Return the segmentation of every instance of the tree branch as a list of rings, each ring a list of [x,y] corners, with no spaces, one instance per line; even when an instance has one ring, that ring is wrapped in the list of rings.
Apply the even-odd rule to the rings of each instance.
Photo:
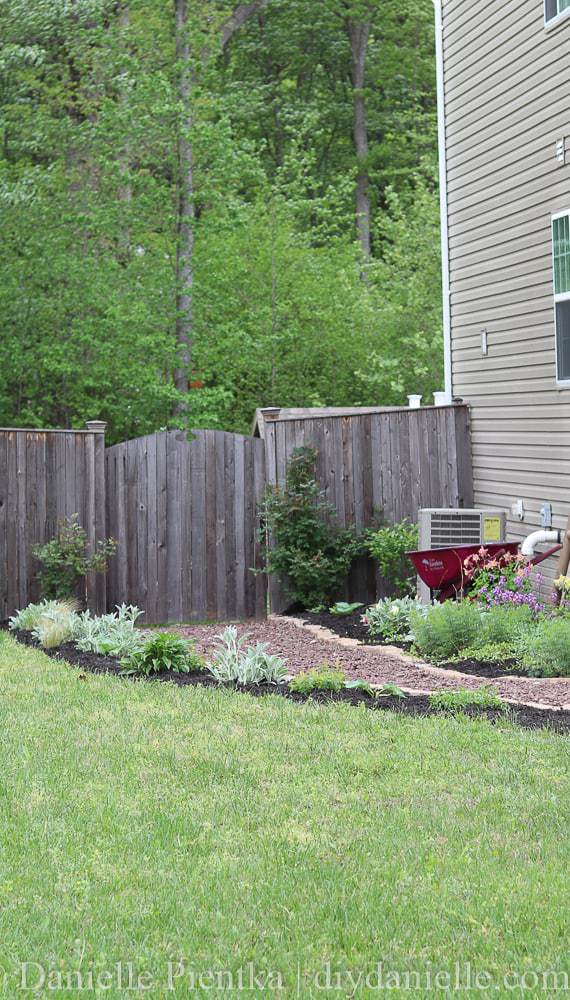
[[[220,33],[222,51],[226,48],[233,36],[239,29],[249,18],[250,16],[266,7],[269,0],[251,0],[247,3],[242,3],[237,6],[229,18],[222,25]]]

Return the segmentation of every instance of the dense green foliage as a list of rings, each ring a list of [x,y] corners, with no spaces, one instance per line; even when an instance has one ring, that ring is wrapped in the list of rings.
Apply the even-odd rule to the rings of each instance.
[[[174,4],[150,0],[37,1],[7,0],[0,6],[0,52],[2,140],[0,147],[0,424],[75,426],[94,416],[108,420],[110,443],[185,420],[175,410],[177,205],[181,182],[176,143],[182,134],[191,140],[194,158],[192,351],[187,421],[194,425],[246,430],[257,405],[403,404],[407,390],[429,393],[441,387],[439,237],[435,153],[435,81],[431,0],[270,0],[220,51],[219,31],[232,9],[225,0],[202,0],[188,5],[192,127],[185,131],[178,90],[181,67],[175,52]],[[368,135],[368,155],[357,157],[353,139],[350,24],[360,18],[369,24],[364,95]],[[356,238],[354,196],[357,172],[368,177],[371,255],[365,262]]]
[[[544,618],[533,627],[519,635],[516,652],[520,658],[521,663],[531,675],[548,677],[553,676],[570,676],[570,620],[567,616],[553,619]]]
[[[122,659],[121,664],[126,673],[147,676],[168,671],[180,673],[187,673],[203,669],[203,662],[190,643],[174,633],[164,632],[156,632],[129,655]]]
[[[405,519],[393,525],[386,525],[366,532],[365,545],[367,551],[377,563],[383,584],[390,594],[398,598],[415,595],[417,584],[416,573],[407,553],[418,548],[418,527]]]
[[[335,511],[327,501],[314,476],[317,450],[308,446],[294,449],[287,468],[285,485],[268,484],[260,508],[261,521],[260,536],[264,556],[265,572],[274,573],[285,586],[292,600],[309,609],[326,605],[346,579],[354,558],[361,550],[361,542],[354,528],[340,528],[334,521]]]
[[[82,581],[84,586],[87,574],[106,572],[109,557],[116,551],[117,545],[115,539],[98,540],[91,552],[86,531],[79,522],[78,515],[73,515],[59,522],[55,537],[47,542],[33,547],[33,554],[40,563],[41,567],[38,573],[42,594],[45,599],[54,599],[67,598],[74,595]]]

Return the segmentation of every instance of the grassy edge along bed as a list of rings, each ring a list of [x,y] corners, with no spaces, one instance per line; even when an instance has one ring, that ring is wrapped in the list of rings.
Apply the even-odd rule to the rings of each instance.
[[[178,686],[208,687],[223,686],[258,697],[270,695],[285,697],[297,702],[314,701],[322,703],[339,702],[375,710],[388,710],[416,716],[458,712],[457,706],[439,704],[427,695],[407,693],[405,698],[390,692],[388,684],[385,692],[379,691],[374,698],[364,689],[353,685],[337,690],[313,690],[307,693],[291,690],[287,684],[262,684],[238,685],[231,683],[222,685],[206,672],[197,670],[186,673],[163,672],[152,677],[141,675],[140,680],[170,682]],[[463,715],[484,718],[491,722],[503,724],[506,719],[526,728],[534,729],[548,727],[559,733],[570,733],[570,712],[565,710],[553,710],[520,705],[509,705],[505,708],[491,707],[480,704],[476,700],[458,707]],[[92,673],[125,676],[119,661],[111,657],[78,650],[73,643],[66,643],[55,649],[42,650],[46,655],[79,667]],[[31,633],[20,631],[13,633],[3,631],[0,635],[0,640],[38,648],[38,641]]]
[[[115,979],[106,995],[117,997],[116,962],[152,977],[151,997],[193,996],[191,975],[210,970],[272,970],[282,976],[282,989],[250,990],[251,996],[317,997],[314,976],[339,969],[367,973],[382,961],[385,978],[390,970],[454,972],[455,962],[488,972],[501,997],[506,974],[568,972],[567,872],[570,862],[567,740],[545,730],[531,732],[505,723],[497,727],[464,716],[410,717],[400,713],[355,711],[340,703],[296,705],[284,698],[253,699],[222,687],[188,689],[86,674],[2,635],[0,643],[0,680],[2,807],[0,811],[0,964],[9,998],[19,995],[18,960],[37,961],[45,974],[110,969]],[[187,959],[173,991],[168,990],[169,967],[179,973],[181,959]],[[347,981],[337,995],[374,995],[364,987],[355,993]]]

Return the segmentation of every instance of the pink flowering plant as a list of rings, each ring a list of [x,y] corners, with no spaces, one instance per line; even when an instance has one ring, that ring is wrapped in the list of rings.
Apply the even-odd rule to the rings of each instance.
[[[544,611],[544,606],[536,591],[541,579],[538,574],[533,574],[533,567],[523,556],[507,552],[494,557],[483,546],[478,552],[466,558],[463,565],[464,581],[470,584],[470,598],[487,607],[503,605],[514,606],[528,606],[537,616]]]

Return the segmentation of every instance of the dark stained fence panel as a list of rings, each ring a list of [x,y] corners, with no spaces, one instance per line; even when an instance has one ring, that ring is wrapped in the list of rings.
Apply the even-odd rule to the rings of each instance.
[[[469,410],[467,406],[389,409],[383,412],[267,421],[265,427],[267,477],[269,482],[283,482],[288,461],[295,447],[310,445],[318,449],[316,476],[330,503],[336,508],[338,524],[367,527],[380,512],[387,522],[394,523],[405,518],[416,522],[419,507],[470,507],[473,502]],[[353,600],[372,601],[381,588],[370,562],[364,558],[356,560],[343,596]],[[282,586],[273,578],[269,587],[271,609],[276,612],[283,610],[288,602]]]
[[[104,436],[100,431],[73,431],[13,429],[0,429],[0,619],[4,619],[41,596],[37,574],[39,565],[32,554],[33,547],[54,537],[59,521],[74,514],[78,515],[91,546],[106,536],[105,501]],[[87,579],[87,603],[94,612],[103,612],[106,606],[106,581],[104,575],[92,576]]]
[[[108,606],[124,601],[144,608],[146,623],[263,617],[266,612],[266,580],[251,571],[261,566],[257,530],[257,506],[265,485],[265,446],[261,440],[218,431],[197,430],[190,441],[182,432],[170,431],[115,445],[106,450],[108,523],[120,545],[108,583]]]

